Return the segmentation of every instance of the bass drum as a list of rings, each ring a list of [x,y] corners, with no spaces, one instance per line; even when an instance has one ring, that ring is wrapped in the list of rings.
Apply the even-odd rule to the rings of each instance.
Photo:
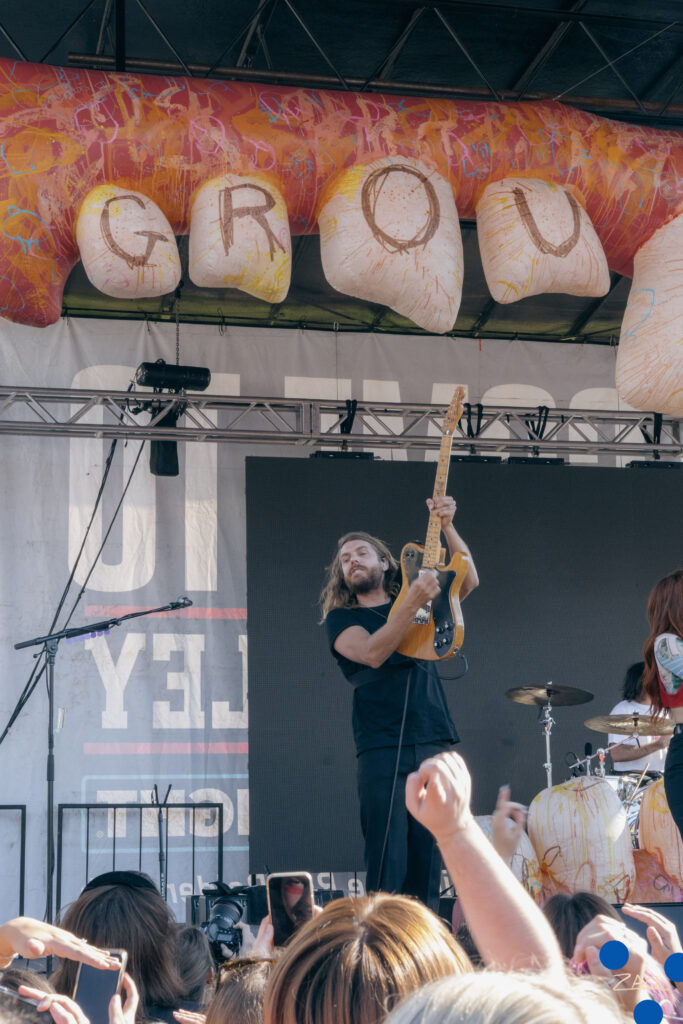
[[[533,800],[529,808],[528,832],[537,855],[544,879],[544,889],[547,893],[589,891],[613,903],[620,903],[628,898],[633,889],[636,873],[627,815],[614,789],[603,779],[596,777],[580,777],[542,791]]]
[[[661,779],[647,787],[642,799],[639,828],[639,837],[640,847],[653,855],[665,873],[679,885],[683,887],[683,842],[670,812],[664,788],[664,780]]]

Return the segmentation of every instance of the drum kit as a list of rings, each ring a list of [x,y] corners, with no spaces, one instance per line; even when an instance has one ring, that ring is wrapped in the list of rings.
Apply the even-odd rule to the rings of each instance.
[[[599,748],[596,754],[590,754],[568,766],[570,770],[601,778],[615,790],[625,809],[633,842],[636,847],[641,798],[645,791],[662,773],[647,770],[624,772],[614,775],[607,775],[605,771],[605,758],[610,749],[618,744],[610,744],[603,748]],[[555,722],[551,714],[554,708],[583,704],[593,700],[593,694],[588,691],[569,686],[558,686],[549,681],[544,687],[525,686],[507,690],[505,696],[514,702],[539,708],[539,719],[545,738],[546,759],[543,765],[548,790],[552,787],[551,734]],[[675,723],[669,717],[644,715],[635,712],[631,714],[597,716],[586,719],[584,725],[592,731],[623,735],[627,737],[651,737],[672,734]],[[597,757],[598,764],[593,772],[591,765]]]

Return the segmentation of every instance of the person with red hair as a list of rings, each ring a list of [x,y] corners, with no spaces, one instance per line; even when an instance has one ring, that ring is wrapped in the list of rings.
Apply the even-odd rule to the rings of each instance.
[[[665,764],[664,783],[669,808],[679,831],[683,837],[683,569],[678,569],[657,582],[650,593],[647,610],[650,627],[650,634],[644,646],[644,661],[643,686],[657,714],[667,707],[675,723],[674,732]]]

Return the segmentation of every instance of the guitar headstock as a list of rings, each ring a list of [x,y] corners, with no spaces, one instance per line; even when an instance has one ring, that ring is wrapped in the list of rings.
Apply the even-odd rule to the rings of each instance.
[[[449,435],[453,434],[457,426],[462,415],[463,408],[463,404],[465,397],[465,390],[463,386],[458,386],[454,393],[443,422],[442,429],[442,434]]]

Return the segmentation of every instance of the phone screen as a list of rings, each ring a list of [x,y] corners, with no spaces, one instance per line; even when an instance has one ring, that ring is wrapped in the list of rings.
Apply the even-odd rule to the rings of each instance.
[[[268,905],[274,932],[274,946],[284,945],[301,925],[313,917],[313,888],[311,875],[305,871],[300,873],[270,875],[267,879]]]
[[[108,1024],[109,1016],[109,1004],[113,995],[120,992],[127,961],[127,953],[123,950],[113,950],[109,953],[122,961],[119,971],[113,970],[99,969],[85,964],[80,964],[75,986],[73,998],[78,1004],[91,1024]]]

